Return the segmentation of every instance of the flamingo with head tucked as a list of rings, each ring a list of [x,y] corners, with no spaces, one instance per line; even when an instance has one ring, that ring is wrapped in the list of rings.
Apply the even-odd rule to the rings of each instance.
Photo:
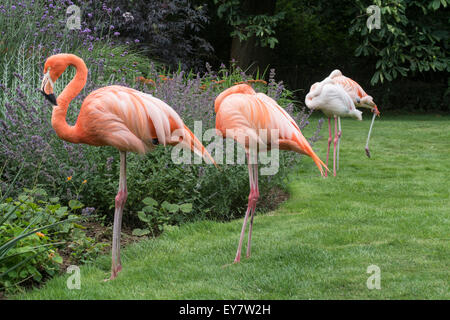
[[[342,87],[336,84],[331,79],[327,78],[321,82],[313,84],[310,91],[306,96],[305,101],[307,107],[313,110],[322,110],[328,118],[329,134],[327,153],[326,164],[328,166],[330,146],[332,141],[331,124],[331,117],[334,117],[335,121],[334,145],[333,160],[333,175],[336,176],[336,153],[337,149],[336,148],[341,131],[337,131],[338,124],[337,122],[340,117],[351,117],[362,121],[362,111],[357,110],[351,98]]]
[[[83,60],[72,54],[58,54],[50,57],[46,60],[44,67],[44,77],[42,81],[41,89],[44,95],[53,104],[52,125],[57,135],[63,140],[74,143],[82,143],[95,146],[112,146],[118,149],[120,153],[120,171],[119,188],[115,201],[115,207],[112,249],[112,266],[110,279],[114,279],[122,268],[120,256],[120,240],[122,215],[127,196],[126,169],[126,156],[127,152],[145,153],[152,150],[157,144],[170,145],[178,145],[191,150],[209,162],[216,163],[201,143],[187,127],[177,113],[167,104],[151,95],[129,88],[121,86],[107,86],[94,91],[86,97],[83,102],[75,125],[71,126],[66,122],[66,116],[69,104],[80,92],[85,85],[87,78],[88,70]],[[56,99],[53,90],[54,84],[68,66],[76,67],[76,75]]]
[[[377,105],[373,102],[373,97],[367,94],[357,82],[348,77],[344,76],[340,70],[336,69],[337,70],[332,71],[328,78],[332,79],[334,83],[340,85],[349,95],[357,108],[363,108],[370,109],[373,113],[373,115],[365,147],[366,154],[370,159],[369,142],[371,133],[375,117],[380,115]],[[339,166],[339,149],[340,137],[339,135],[337,150],[337,162]],[[340,118],[339,121],[339,130],[341,133],[340,124]]]
[[[365,148],[367,156],[370,157],[369,142],[373,124],[375,118],[379,113],[378,109],[371,96],[366,93],[357,82],[347,77],[343,76],[339,70],[334,70],[330,75],[321,82],[317,82],[311,86],[310,90],[305,99],[305,103],[308,108],[322,110],[328,118],[329,132],[327,155],[326,163],[328,164],[330,145],[333,140],[331,130],[331,117],[335,118],[334,156],[333,163],[333,174],[336,175],[336,172],[339,167],[339,150],[342,133],[340,117],[352,117],[362,121],[362,113],[356,109],[358,107],[371,109],[374,113],[370,127],[368,136]],[[327,86],[326,91],[322,92],[323,86]],[[330,87],[335,84],[336,88]]]
[[[258,182],[258,166],[257,162],[258,152],[262,150],[268,150],[276,148],[293,151],[310,156],[317,166],[322,174],[324,164],[314,152],[308,142],[302,134],[298,126],[285,110],[280,107],[273,99],[262,93],[256,93],[251,86],[244,84],[239,84],[225,90],[215,99],[216,127],[217,134],[223,137],[230,138],[243,145],[247,156],[250,187],[250,193],[248,199],[248,204],[242,228],[238,247],[234,263],[240,263],[242,244],[248,219],[251,213],[247,249],[247,257],[250,257],[251,239],[254,213],[259,195]]]

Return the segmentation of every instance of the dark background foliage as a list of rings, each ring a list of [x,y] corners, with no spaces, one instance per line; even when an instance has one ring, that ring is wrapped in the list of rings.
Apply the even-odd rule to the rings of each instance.
[[[194,2],[208,18],[202,21],[202,28],[198,28],[197,37],[203,39],[215,49],[207,58],[214,67],[218,67],[220,63],[235,59],[242,68],[252,73],[259,69],[262,73],[268,66],[277,68],[278,75],[289,87],[295,91],[299,101],[303,101],[311,84],[325,77],[333,70],[337,68],[360,83],[375,99],[383,111],[388,110],[406,112],[450,111],[449,71],[449,7],[447,1],[408,1],[400,0],[375,3],[381,6],[381,30],[376,29],[369,33],[366,27],[367,14],[365,10],[373,2],[369,1],[349,1],[331,0],[327,1],[289,0],[265,1],[250,0],[243,2],[231,0],[199,0]],[[236,36],[232,36],[236,29],[242,30],[249,24],[256,24],[251,18],[256,16],[271,17],[283,13],[272,27],[278,42],[273,48],[262,46],[251,33],[245,40],[239,41]],[[232,18],[238,21],[230,25]],[[398,45],[406,41],[406,45]]]
[[[161,1],[129,0],[111,0],[100,2],[93,2],[89,5],[89,9],[98,14],[111,13],[109,21],[105,19],[101,28],[107,29],[113,26],[115,32],[120,32],[120,37],[125,43],[140,43],[140,49],[144,50],[149,56],[171,66],[175,67],[179,65],[184,69],[203,67],[208,56],[213,50],[210,44],[203,38],[198,36],[199,32],[208,24],[210,18],[206,13],[206,7],[200,4],[196,5],[183,0]]]

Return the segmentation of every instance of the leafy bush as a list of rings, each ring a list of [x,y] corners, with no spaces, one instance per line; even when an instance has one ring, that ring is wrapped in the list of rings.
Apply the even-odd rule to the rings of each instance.
[[[0,204],[0,289],[12,289],[18,284],[28,280],[41,281],[44,277],[53,275],[59,271],[59,265],[63,263],[63,259],[59,254],[57,248],[62,245],[66,244],[66,239],[81,239],[84,234],[78,230],[81,226],[75,222],[80,218],[74,213],[83,206],[77,201],[71,202],[71,208],[59,205],[59,198],[53,197],[49,198],[44,189],[27,189],[15,199],[11,198],[4,199]]]
[[[188,220],[208,218],[209,219],[227,220],[241,215],[246,206],[249,190],[247,169],[245,165],[221,165],[221,171],[209,165],[176,165],[171,160],[171,149],[160,146],[154,151],[144,157],[130,154],[128,158],[128,181],[129,191],[127,205],[129,215],[125,213],[125,219],[139,223],[135,212],[142,207],[142,198],[151,197],[159,203],[166,201],[176,204],[193,203],[193,210]],[[145,75],[155,83],[149,86],[138,84],[137,88],[150,93],[171,105],[181,116],[189,127],[194,128],[194,121],[202,121],[202,128],[200,134],[215,126],[215,118],[213,104],[216,96],[223,90],[231,85],[245,81],[253,84],[257,90],[265,92],[276,99],[295,117],[301,128],[309,124],[307,120],[311,113],[299,112],[294,113],[294,105],[291,92],[285,89],[282,82],[276,82],[274,69],[270,72],[268,84],[263,80],[251,78],[233,64],[229,69],[224,66],[217,72],[209,70],[203,74],[187,74],[182,71],[160,76],[156,70],[151,70]],[[105,212],[113,207],[118,180],[118,154],[116,151],[107,162],[98,163],[96,176],[90,179],[90,187],[94,182],[98,187],[90,188],[84,195],[86,202]],[[261,176],[261,197],[266,197],[270,189],[283,186],[283,182],[292,166],[298,163],[300,157],[296,154],[280,152],[281,162],[280,171],[275,177]],[[310,142],[318,138],[318,130]],[[105,203],[105,198],[110,201]],[[215,149],[211,154],[215,155]]]
[[[449,37],[448,24],[448,11],[446,7],[450,2],[446,0],[420,1],[391,0],[384,3],[378,0],[374,2],[379,8],[382,19],[379,29],[369,30],[366,25],[367,15],[363,14],[371,3],[367,1],[361,0],[356,2],[360,13],[354,21],[349,33],[355,35],[361,39],[356,50],[356,56],[376,56],[376,71],[371,80],[372,84],[386,80],[391,81],[398,77],[431,71],[450,72],[450,58],[448,54]]]

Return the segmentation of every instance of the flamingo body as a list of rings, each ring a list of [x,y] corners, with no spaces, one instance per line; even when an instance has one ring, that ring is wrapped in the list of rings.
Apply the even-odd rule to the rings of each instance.
[[[97,146],[112,146],[121,151],[128,152],[145,153],[154,149],[155,140],[164,145],[176,145],[180,143],[180,139],[174,139],[173,133],[178,130],[183,144],[193,150],[198,155],[207,157],[212,161],[209,155],[199,141],[185,125],[177,113],[166,103],[148,94],[129,88],[121,86],[107,86],[94,91],[86,97],[82,104],[77,121],[73,129],[76,134],[77,142]],[[58,120],[58,107],[55,107],[52,118],[56,127]]]
[[[352,100],[357,107],[373,109],[376,114],[379,114],[378,108],[374,102],[372,96],[368,95],[358,83],[350,78],[347,77],[342,74],[341,71],[336,69],[327,77],[335,83],[339,85],[345,90]]]
[[[356,109],[355,105],[349,94],[339,85],[337,85],[330,79],[325,79],[324,81],[314,84],[305,99],[305,103],[308,108],[314,110],[320,110],[328,117],[334,116],[347,117],[351,117],[362,121],[362,112]]]
[[[321,172],[323,172],[322,165],[324,165],[314,152],[309,144],[302,134],[298,126],[289,114],[282,108],[270,97],[262,93],[256,93],[253,88],[246,84],[241,84],[232,87],[222,92],[216,100],[216,130],[221,136],[232,138],[236,140],[242,137],[246,137],[244,147],[248,150],[252,141],[256,145],[262,143],[266,144],[269,150],[274,147],[284,150],[289,150],[308,155],[313,159]],[[266,136],[263,130],[268,133]],[[237,141],[241,143],[244,141]]]

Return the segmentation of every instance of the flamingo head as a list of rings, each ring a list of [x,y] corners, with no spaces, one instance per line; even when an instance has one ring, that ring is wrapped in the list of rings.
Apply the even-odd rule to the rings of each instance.
[[[381,113],[379,111],[371,96],[366,96],[362,98],[357,103],[362,107],[368,108],[378,115]]]
[[[58,54],[49,57],[46,61],[44,67],[44,76],[41,85],[41,91],[46,99],[50,101],[53,105],[57,105],[56,98],[53,91],[54,89],[54,84],[61,75],[65,70],[69,64],[67,54]]]

